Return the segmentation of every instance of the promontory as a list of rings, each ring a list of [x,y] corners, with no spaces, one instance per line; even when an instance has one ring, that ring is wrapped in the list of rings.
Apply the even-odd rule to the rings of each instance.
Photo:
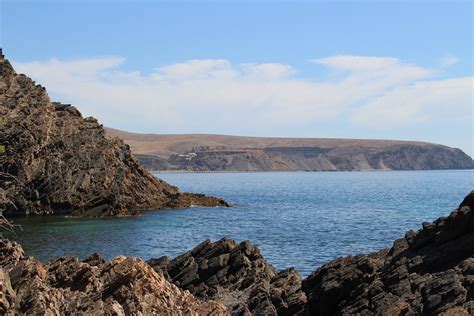
[[[192,205],[215,206],[228,206],[223,199],[197,194],[179,192],[178,188],[156,178],[132,156],[129,146],[119,139],[107,137],[103,127],[92,117],[83,118],[78,109],[70,105],[51,101],[45,88],[37,84],[25,75],[16,73],[9,61],[5,59],[0,50],[0,214],[8,215],[42,214],[65,214],[79,216],[122,216],[138,214],[142,210],[187,207]]]

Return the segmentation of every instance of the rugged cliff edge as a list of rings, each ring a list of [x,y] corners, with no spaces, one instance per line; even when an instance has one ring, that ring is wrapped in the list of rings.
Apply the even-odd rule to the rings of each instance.
[[[15,72],[8,60],[4,59],[0,50],[0,211],[5,215],[46,214],[68,214],[82,216],[101,216],[138,214],[140,210],[185,207],[192,205],[217,206],[227,205],[222,199],[181,192],[176,187],[156,178],[143,168],[131,154],[129,146],[121,140],[108,138],[102,126],[93,117],[83,118],[78,110],[70,105],[51,102],[45,89],[26,76]]]
[[[145,261],[135,258],[118,257],[107,263],[97,253],[82,261],[71,257],[63,257],[45,264],[25,255],[18,244],[5,240],[0,240],[0,280],[3,286],[0,298],[0,314],[42,314],[46,313],[87,315],[94,313],[121,315],[127,314],[206,315],[350,315],[474,315],[474,190],[464,200],[459,207],[447,217],[442,217],[431,223],[424,223],[418,232],[409,231],[405,237],[395,241],[393,247],[370,254],[338,258],[319,268],[303,281],[293,268],[278,271],[265,261],[258,249],[246,241],[239,244],[226,238],[216,242],[205,241],[190,251],[172,260],[166,257]]]
[[[431,143],[411,141],[380,140],[304,138],[278,138],[191,134],[187,135],[171,135],[137,134],[106,128],[108,134],[122,138],[131,148],[136,157],[143,165],[152,170],[216,171],[337,171],[360,170],[424,170],[447,169],[474,169],[474,160],[459,149]]]

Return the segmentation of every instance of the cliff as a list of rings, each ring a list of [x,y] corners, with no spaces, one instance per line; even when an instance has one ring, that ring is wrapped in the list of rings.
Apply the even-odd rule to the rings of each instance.
[[[191,205],[222,206],[227,204],[221,199],[180,192],[178,188],[154,177],[132,156],[129,146],[119,139],[108,139],[102,126],[93,117],[83,118],[78,110],[70,105],[51,102],[45,88],[39,85],[23,74],[17,74],[9,62],[0,55],[0,211],[5,215],[46,214],[68,214],[82,216],[101,216],[138,214],[140,210],[180,207],[187,207]]]
[[[123,138],[131,147],[136,157],[148,168],[152,170],[222,171],[327,171],[350,170],[424,170],[447,169],[474,169],[474,160],[460,150],[441,145],[423,142],[384,140],[335,139],[301,138],[274,138],[215,135],[162,135],[130,133],[107,128],[107,134]]]
[[[46,313],[87,315],[93,313],[121,315],[127,314],[218,315],[230,314],[235,315],[474,315],[474,194],[473,190],[449,217],[442,217],[431,223],[424,223],[418,232],[409,231],[404,238],[396,240],[391,248],[365,255],[350,256],[336,259],[319,268],[303,281],[294,269],[276,270],[262,256],[257,248],[247,241],[238,244],[226,238],[216,242],[205,241],[191,250],[171,260],[166,257],[145,261],[135,258],[118,257],[107,264],[97,253],[82,261],[71,257],[63,257],[45,264],[25,255],[19,245],[6,240],[0,240],[0,279],[3,285],[3,294],[0,298],[0,314],[42,314]]]

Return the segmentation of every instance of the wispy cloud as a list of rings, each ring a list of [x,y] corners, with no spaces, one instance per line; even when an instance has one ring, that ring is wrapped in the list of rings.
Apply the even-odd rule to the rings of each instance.
[[[163,132],[182,132],[203,131],[203,126],[214,132],[241,134],[273,134],[276,129],[282,131],[313,126],[319,122],[340,122],[343,118],[355,126],[377,129],[414,125],[428,122],[470,120],[472,116],[473,77],[442,79],[437,75],[441,69],[429,69],[389,57],[340,55],[314,59],[307,65],[317,71],[322,67],[336,74],[336,79],[310,79],[299,76],[298,69],[286,64],[272,63],[234,64],[224,59],[190,60],[153,69],[150,74],[145,75],[137,71],[122,71],[121,66],[126,62],[124,58],[116,57],[65,61],[57,59],[14,64],[19,72],[24,72],[48,88],[55,96],[76,104],[85,114],[96,116],[107,124],[127,129]],[[456,62],[447,59],[443,64]]]
[[[407,126],[422,123],[428,121],[449,121],[456,123],[470,121],[472,117],[472,107],[473,87],[474,81],[472,77],[464,77],[462,78],[449,79],[423,82],[418,82],[408,87],[400,87],[368,102],[368,103],[354,112],[353,121],[359,124],[383,128],[390,128],[402,126]]]
[[[441,65],[447,67],[445,66],[450,66],[459,63],[460,61],[457,57],[453,56],[446,56],[442,58],[441,59]]]

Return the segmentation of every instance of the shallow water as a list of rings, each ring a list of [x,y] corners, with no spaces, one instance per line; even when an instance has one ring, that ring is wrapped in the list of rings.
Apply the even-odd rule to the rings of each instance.
[[[205,239],[217,240],[225,236],[241,241],[247,239],[259,247],[267,260],[279,269],[294,265],[304,277],[319,266],[339,256],[367,252],[390,246],[395,238],[402,237],[408,229],[419,229],[421,222],[433,220],[440,216],[448,215],[474,187],[474,170],[448,171],[337,172],[233,173],[162,173],[156,175],[186,191],[199,192],[223,197],[236,207],[230,208],[206,208],[196,207],[188,209],[146,212],[141,217],[110,219],[72,219],[53,217],[42,217],[14,220],[24,228],[14,236],[7,236],[20,242],[28,254],[45,261],[64,255],[71,255],[83,258],[94,252],[99,252],[109,259],[117,255],[138,256],[145,259],[166,255],[173,257],[190,249]]]

